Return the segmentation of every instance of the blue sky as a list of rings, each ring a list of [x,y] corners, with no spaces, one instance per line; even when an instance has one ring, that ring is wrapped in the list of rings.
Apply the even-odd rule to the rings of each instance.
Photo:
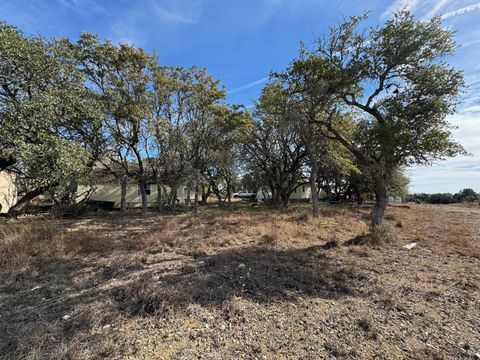
[[[404,0],[387,1],[377,0],[335,1],[313,0],[250,0],[238,1],[216,0],[143,0],[132,1],[120,0],[2,0],[0,18],[22,29],[26,34],[76,38],[80,32],[86,31],[99,34],[102,38],[131,43],[157,53],[162,64],[189,66],[194,65],[205,66],[214,77],[221,79],[229,93],[228,98],[229,102],[249,104],[257,97],[270,71],[281,71],[297,55],[300,41],[308,43],[317,35],[323,35],[330,26],[337,24],[349,16],[361,14],[365,10],[371,10],[370,24],[380,24],[398,8],[409,7],[418,19],[427,19],[435,15],[442,15],[445,25],[456,30],[456,39],[462,46],[449,61],[464,71],[468,87],[463,96],[463,102],[455,115],[451,117],[451,122],[459,127],[455,132],[455,136],[473,156],[456,158],[428,167],[414,167],[408,171],[412,180],[411,192],[455,192],[464,187],[472,187],[480,193],[480,2],[472,0]]]

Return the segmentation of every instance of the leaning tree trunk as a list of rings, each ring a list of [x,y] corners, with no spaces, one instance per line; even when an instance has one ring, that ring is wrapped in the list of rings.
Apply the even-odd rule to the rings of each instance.
[[[372,226],[373,227],[380,225],[383,222],[385,210],[387,206],[388,202],[387,185],[386,181],[383,175],[379,174],[373,177],[375,188],[376,201],[375,206],[371,214]]]
[[[121,211],[125,213],[127,209],[127,205],[126,198],[127,190],[128,178],[125,174],[122,178],[121,183],[121,194],[120,205]]]
[[[17,218],[18,215],[22,214],[26,207],[30,202],[31,200],[45,192],[45,188],[38,188],[28,192],[9,209],[6,215],[7,217],[16,218]]]
[[[318,218],[320,214],[319,205],[318,191],[317,186],[317,176],[318,166],[316,161],[312,161],[311,167],[310,180],[311,193],[312,201],[312,215],[314,218]]]

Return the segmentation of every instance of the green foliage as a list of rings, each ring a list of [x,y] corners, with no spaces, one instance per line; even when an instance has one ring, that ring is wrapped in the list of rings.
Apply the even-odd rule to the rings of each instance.
[[[362,115],[358,119],[360,135],[355,141],[366,156],[365,162],[373,158],[379,158],[386,171],[402,166],[414,164],[430,164],[432,161],[464,153],[463,148],[451,138],[451,126],[445,118],[454,111],[460,89],[464,84],[462,74],[447,64],[443,59],[452,53],[456,47],[451,30],[442,28],[441,19],[437,17],[427,21],[416,21],[409,12],[399,11],[383,26],[365,31],[358,28],[363,18],[354,18],[334,29],[328,41],[317,41],[318,48],[310,54],[320,58],[325,62],[328,69],[335,69],[336,78],[328,79],[333,93],[343,100],[345,104],[361,111]]]
[[[480,195],[478,194],[472,189],[466,188],[455,194],[447,193],[439,193],[429,194],[421,193],[409,194],[407,197],[407,201],[413,201],[425,203],[436,204],[447,204],[465,202],[472,202],[476,201],[480,199]]]
[[[473,189],[469,188],[462,189],[459,193],[455,194],[455,198],[460,201],[474,201],[478,199],[479,199],[480,195],[476,193]]]
[[[445,61],[456,47],[450,30],[442,27],[440,18],[417,22],[408,11],[399,11],[381,27],[361,28],[367,16],[354,17],[334,28],[326,38],[317,40],[312,51],[303,47],[300,54],[283,73],[274,75],[263,91],[252,114],[242,107],[225,104],[226,93],[220,81],[212,78],[205,69],[196,67],[159,66],[157,57],[137,47],[100,40],[96,35],[85,33],[74,43],[67,39],[49,41],[40,37],[26,37],[17,28],[0,23],[0,170],[7,169],[16,172],[24,191],[46,189],[60,196],[79,182],[86,182],[89,172],[97,161],[101,161],[115,176],[136,178],[144,191],[146,183],[154,181],[171,189],[171,206],[175,205],[174,191],[181,183],[198,190],[205,189],[229,197],[243,174],[243,185],[251,190],[268,187],[275,201],[287,203],[290,195],[300,183],[316,184],[339,199],[361,199],[364,193],[375,192],[378,204],[373,213],[374,226],[381,222],[388,195],[405,196],[408,190],[408,180],[403,170],[413,164],[425,164],[466,152],[452,138],[447,116],[454,112],[463,83],[462,74]],[[479,197],[472,189],[466,189],[459,194],[428,197],[428,202],[473,201]],[[144,203],[146,212],[146,192],[142,191]]]
[[[391,177],[388,184],[388,191],[389,195],[404,198],[408,195],[409,189],[408,190],[410,180],[403,170],[404,169],[397,168],[392,171]]]
[[[446,57],[452,54],[456,46],[451,31],[442,27],[440,16],[427,21],[416,21],[408,11],[399,11],[381,27],[360,28],[367,16],[353,17],[337,27],[332,28],[329,36],[316,41],[314,50],[308,51],[303,47],[300,56],[281,77],[287,79],[289,91],[302,106],[308,110],[306,119],[319,125],[316,130],[325,137],[336,141],[350,151],[358,164],[372,179],[378,203],[372,214],[373,225],[381,223],[387,202],[388,188],[400,191],[395,181],[398,169],[415,164],[430,164],[434,161],[465,153],[464,149],[451,138],[451,127],[446,117],[454,112],[460,91],[464,84],[462,73],[447,64]],[[345,131],[342,119],[346,117],[351,117],[355,124],[352,132]]]
[[[95,106],[88,96],[81,74],[69,64],[64,62],[58,57],[53,44],[40,37],[29,38],[13,27],[1,22],[0,27],[0,100],[0,159],[11,159],[7,170],[17,173],[21,190],[26,192],[38,188],[57,190],[68,187],[69,183],[80,179],[85,176],[88,163],[93,159],[83,136],[81,124],[86,119],[96,117]]]
[[[305,178],[303,171],[307,154],[305,143],[303,138],[295,123],[291,121],[293,113],[290,104],[290,96],[278,81],[269,84],[265,87],[255,109],[254,118],[254,128],[243,138],[242,151],[242,156],[246,163],[246,169],[262,184],[264,188],[268,187],[274,203],[278,205],[282,202],[285,207],[288,203],[290,195]]]

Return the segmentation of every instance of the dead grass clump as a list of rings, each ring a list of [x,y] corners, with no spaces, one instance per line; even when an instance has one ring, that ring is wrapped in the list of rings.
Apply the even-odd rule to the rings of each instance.
[[[272,246],[276,245],[278,242],[278,234],[274,233],[269,233],[271,234],[264,234],[261,238],[261,242],[260,240],[261,245]]]
[[[111,296],[121,310],[132,316],[138,316],[145,317],[152,316],[164,318],[171,314],[176,308],[189,302],[186,295],[169,288],[168,291],[164,291],[159,287],[155,286],[156,281],[151,275],[146,277],[135,280],[131,283],[113,290]]]
[[[25,224],[10,223],[0,226],[0,268],[9,273],[17,272],[28,268],[31,259],[39,250],[43,246],[44,241],[51,239],[56,235],[57,231],[50,223],[36,224]]]
[[[104,326],[110,327],[111,325],[117,317],[118,313],[111,302],[99,301],[95,301],[87,305],[80,307],[71,313],[67,314],[68,318],[64,318],[62,322],[62,336],[70,338],[82,333],[88,333],[94,329],[98,329]]]
[[[321,207],[320,210],[320,216],[325,217],[334,217],[336,216],[345,214],[345,210],[341,208],[337,207],[329,206],[327,207]]]
[[[397,234],[391,225],[385,223],[381,223],[383,224],[378,225],[373,228],[371,233],[372,237],[373,244],[381,245],[388,244],[393,244],[398,243],[398,238]]]
[[[101,274],[102,278],[107,279],[114,279],[136,271],[142,270],[145,266],[146,260],[144,262],[142,256],[137,258],[132,258],[128,260],[115,261],[103,267]]]
[[[293,221],[300,223],[306,223],[311,219],[311,215],[307,213],[303,213],[297,216],[293,217]]]
[[[222,306],[222,312],[224,317],[226,321],[237,323],[245,321],[245,310],[241,307],[240,300],[240,299],[236,297],[232,297],[234,298],[225,301]]]
[[[397,235],[395,231],[391,225],[384,223],[376,226],[372,229],[370,233],[364,234],[359,235],[351,239],[344,243],[346,246],[357,245],[382,246],[385,245],[398,244],[399,240]]]
[[[112,239],[108,237],[103,237],[101,238],[94,234],[90,232],[86,231],[74,231],[76,232],[66,233],[63,239],[63,244],[67,253],[72,252],[81,254],[86,255],[94,253],[101,253],[113,250],[115,246]]]
[[[393,221],[396,220],[396,216],[393,214],[386,214],[384,217],[385,220]]]
[[[377,340],[378,338],[378,333],[376,329],[374,328],[373,321],[372,317],[370,315],[366,314],[361,317],[361,318],[357,320],[357,324],[364,332],[368,339]]]
[[[352,247],[349,249],[349,253],[359,257],[366,258],[373,256],[371,248],[367,246],[359,246],[357,247]]]

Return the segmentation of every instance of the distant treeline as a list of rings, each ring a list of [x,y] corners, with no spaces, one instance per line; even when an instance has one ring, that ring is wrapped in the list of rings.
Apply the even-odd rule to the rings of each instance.
[[[450,193],[437,193],[431,194],[421,193],[409,194],[407,197],[407,201],[412,202],[419,202],[433,204],[447,204],[465,202],[474,202],[480,200],[480,194],[475,192],[474,189],[466,188],[454,194]]]

